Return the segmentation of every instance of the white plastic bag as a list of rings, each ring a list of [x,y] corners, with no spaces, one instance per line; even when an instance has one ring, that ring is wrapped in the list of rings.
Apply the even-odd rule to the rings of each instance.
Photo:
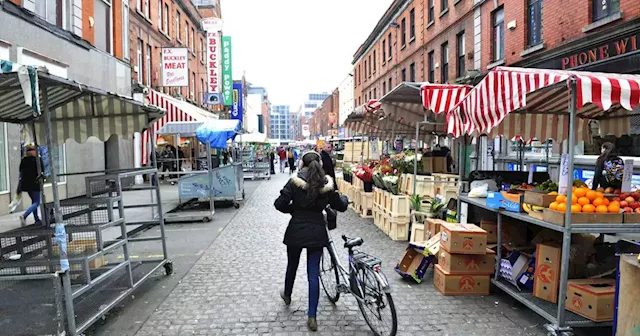
[[[21,194],[16,194],[14,198],[10,204],[9,205],[9,213],[11,213],[16,210],[16,209],[21,202]]]
[[[481,184],[471,189],[468,195],[468,197],[473,198],[486,198],[488,193],[488,184]]]
[[[494,179],[486,179],[484,180],[478,180],[471,182],[470,187],[470,189],[473,189],[482,185],[487,185],[487,189],[490,191],[499,191],[499,187],[498,189],[497,184]]]

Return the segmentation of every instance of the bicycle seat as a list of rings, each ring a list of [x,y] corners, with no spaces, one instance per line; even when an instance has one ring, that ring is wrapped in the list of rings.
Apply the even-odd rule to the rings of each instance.
[[[363,239],[359,237],[354,237],[356,238],[351,238],[345,239],[345,243],[344,246],[346,248],[351,248],[355,247],[360,246],[364,243]]]

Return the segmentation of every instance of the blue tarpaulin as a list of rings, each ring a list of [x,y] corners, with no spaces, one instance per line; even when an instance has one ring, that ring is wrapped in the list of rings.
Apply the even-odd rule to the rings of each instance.
[[[219,120],[206,122],[195,130],[196,138],[201,142],[205,144],[210,143],[211,148],[217,148],[221,149],[227,147],[227,141],[234,138],[241,130],[241,124],[239,120],[235,119],[229,120]]]

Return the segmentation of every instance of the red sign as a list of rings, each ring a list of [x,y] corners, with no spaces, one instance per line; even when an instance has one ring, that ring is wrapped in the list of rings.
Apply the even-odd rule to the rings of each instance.
[[[472,250],[474,245],[473,240],[466,240],[462,243],[463,249],[468,250]]]
[[[627,37],[596,47],[569,55],[569,56],[562,58],[562,69],[569,69],[578,67],[587,64],[607,59],[611,57],[618,56],[633,52],[638,50],[638,36],[635,35]]]
[[[207,93],[221,93],[220,77],[221,79],[220,62],[220,37],[219,32],[207,32]]]
[[[473,278],[469,276],[462,276],[459,282],[459,286],[460,290],[465,291],[473,291],[475,286],[475,282]]]
[[[583,302],[580,297],[574,296],[572,302],[573,307],[574,307],[579,310],[581,309],[583,305]]]
[[[471,270],[479,270],[479,265],[475,257],[469,257],[464,261],[465,267],[466,269]]]
[[[546,283],[550,283],[554,278],[554,273],[550,266],[546,264],[541,264],[538,270],[537,271],[537,278],[543,282]]]

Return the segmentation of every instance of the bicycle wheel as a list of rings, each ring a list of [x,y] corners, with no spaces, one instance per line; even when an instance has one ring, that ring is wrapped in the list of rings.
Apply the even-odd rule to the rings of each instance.
[[[320,278],[323,289],[326,294],[328,298],[332,303],[336,303],[339,299],[341,293],[338,291],[339,277],[339,272],[332,257],[331,252],[329,248],[323,248],[323,254],[321,258],[320,273]]]
[[[352,280],[357,281],[357,287],[360,293],[354,293],[359,295],[358,301],[358,305],[367,324],[376,336],[395,336],[397,332],[397,317],[394,303],[390,293],[385,293],[373,270],[366,267],[359,267],[355,276]]]

